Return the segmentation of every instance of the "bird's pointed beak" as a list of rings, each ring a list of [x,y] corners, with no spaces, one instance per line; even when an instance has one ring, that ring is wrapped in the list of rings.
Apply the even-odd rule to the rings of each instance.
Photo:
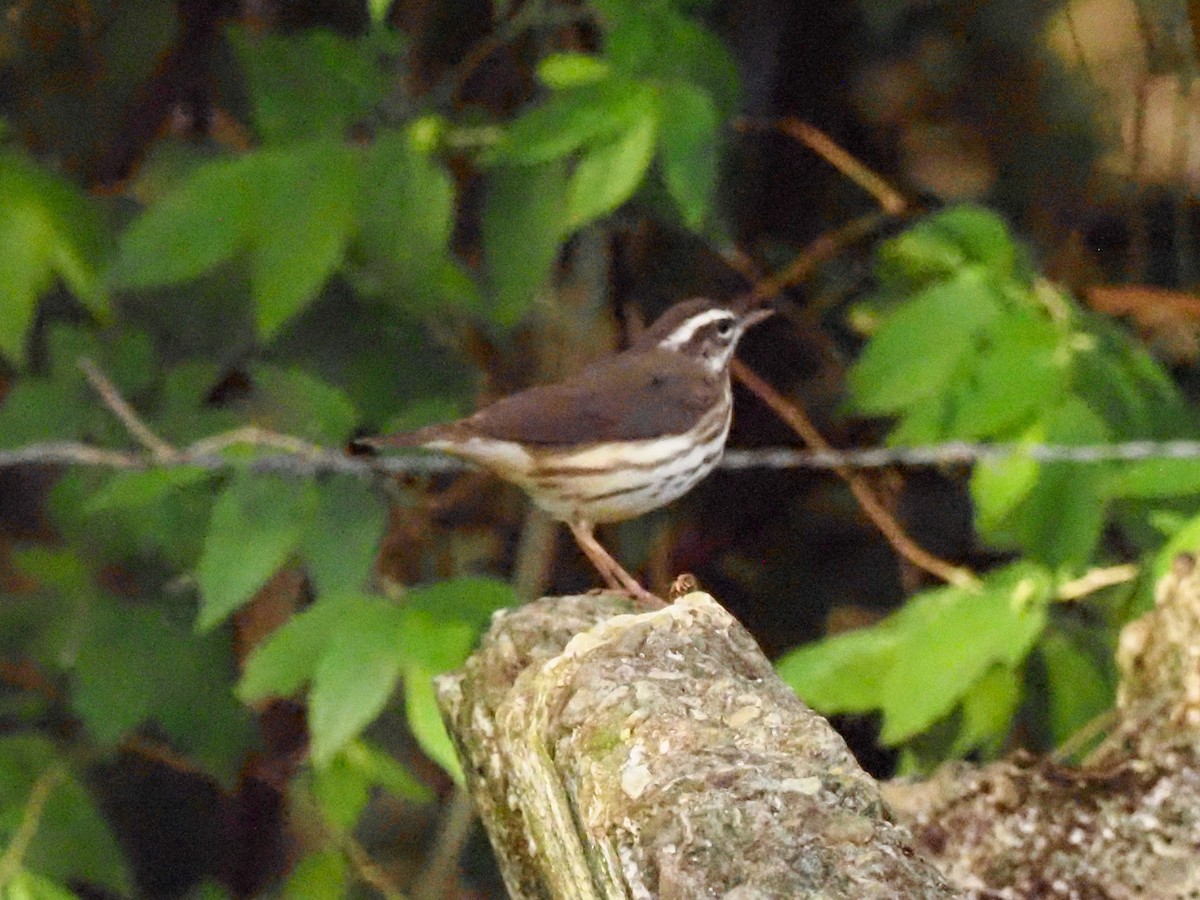
[[[775,308],[769,299],[756,298],[752,295],[746,298],[739,313],[740,323],[744,329],[748,329],[768,318],[776,312]]]

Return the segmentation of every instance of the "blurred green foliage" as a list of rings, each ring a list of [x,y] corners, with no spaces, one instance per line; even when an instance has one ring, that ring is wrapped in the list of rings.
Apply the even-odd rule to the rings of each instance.
[[[92,360],[157,435],[177,447],[248,425],[336,449],[358,430],[445,416],[471,405],[470,364],[439,334],[474,329],[503,338],[530,317],[566,240],[661,181],[679,226],[700,230],[712,222],[720,137],[737,100],[737,74],[722,43],[675,4],[606,2],[580,11],[597,28],[598,53],[549,52],[536,64],[542,87],[513,115],[482,124],[406,93],[410,46],[387,22],[388,3],[369,4],[369,23],[359,34],[225,26],[230,97],[244,99],[242,133],[225,142],[152,141],[121,193],[88,191],[78,175],[25,148],[9,128],[0,151],[0,347],[10,381],[0,412],[0,446],[10,449],[57,439],[128,448],[131,437],[96,398],[79,363]],[[249,471],[260,450],[249,438],[220,443],[228,471],[176,468],[119,471],[74,468],[57,478],[46,501],[59,546],[35,543],[15,553],[13,575],[29,586],[0,602],[3,657],[34,666],[47,691],[4,693],[0,749],[0,897],[67,897],[73,883],[129,894],[133,873],[89,793],[88,772],[150,741],[233,792],[264,747],[256,713],[277,698],[305,697],[310,753],[292,777],[292,796],[308,799],[332,837],[297,863],[282,892],[299,896],[340,896],[352,881],[344,843],[377,789],[417,803],[430,800],[431,789],[364,732],[393,705],[426,755],[459,780],[458,765],[436,708],[432,677],[462,664],[492,612],[515,601],[507,584],[471,574],[382,594],[374,566],[387,523],[387,501],[379,486],[342,475],[312,480]],[[117,97],[154,73],[150,62],[170,41],[171,22],[101,3],[92,11],[111,28],[114,71],[96,131],[62,144],[70,152],[102,154],[117,144]],[[297,609],[240,660],[234,651],[250,601],[280,589],[285,572],[302,572],[308,598],[283,594]],[[480,265],[471,265],[454,232],[463,219],[468,165],[480,184]],[[50,25],[70,34],[70,12],[62,11]],[[21,127],[51,129],[55,121],[30,119]],[[51,727],[55,716],[79,728]]]
[[[913,769],[972,752],[999,753],[1016,720],[1060,743],[1111,704],[1114,679],[1111,660],[1116,630],[1130,614],[1148,608],[1148,590],[1175,552],[1193,547],[1200,516],[1181,516],[1167,527],[1183,539],[1164,544],[1162,509],[1200,491],[1198,461],[1161,460],[1087,465],[1038,461],[1018,451],[1025,444],[1091,445],[1138,439],[1169,439],[1193,434],[1193,420],[1169,375],[1142,347],[1037,275],[1001,217],[981,207],[959,206],[931,215],[880,247],[876,261],[877,293],[864,301],[859,317],[873,332],[849,374],[850,404],[859,413],[893,418],[888,443],[897,446],[956,441],[988,441],[1016,445],[1017,453],[974,465],[970,481],[976,531],[989,547],[1019,560],[989,572],[978,587],[945,587],[916,595],[899,611],[878,624],[795,650],[780,661],[780,672],[814,707],[825,712],[881,712],[883,742],[905,749],[904,763]],[[1122,544],[1141,553],[1147,570],[1134,596],[1104,595],[1095,629],[1075,628],[1057,589],[1095,567],[1114,563],[1100,543],[1104,531],[1120,531]]]
[[[179,771],[236,791],[262,757],[281,758],[264,724],[275,701],[304,699],[307,755],[286,772],[293,814],[315,809],[320,834],[277,887],[284,897],[343,897],[358,877],[347,843],[377,792],[424,803],[441,783],[399,753],[389,715],[453,779],[462,777],[436,708],[432,677],[462,664],[494,611],[516,601],[511,587],[461,562],[412,549],[425,583],[400,587],[378,578],[390,502],[409,495],[342,475],[307,480],[253,471],[255,427],[334,449],[359,430],[414,426],[470,409],[477,389],[471,338],[512,341],[543,314],[564,249],[603,219],[636,211],[696,240],[719,242],[734,229],[718,198],[719,174],[743,90],[730,52],[703,22],[708,4],[694,0],[596,0],[568,9],[592,53],[541,40],[522,47],[532,77],[520,104],[483,110],[446,103],[447,86],[422,92],[417,52],[389,23],[389,2],[362,3],[360,30],[223,27],[218,37],[226,130],[220,140],[148,139],[120,190],[88,180],[89,166],[135,133],[120,113],[154,71],[168,71],[176,16],[161,2],[36,3],[37,26],[63,38],[49,53],[0,39],[0,52],[18,57],[33,104],[0,129],[0,348],[7,390],[0,405],[0,449],[62,439],[127,449],[133,439],[89,387],[79,361],[92,360],[157,435],[177,448],[243,428],[242,438],[212,445],[228,468],[70,469],[56,474],[44,493],[45,523],[33,523],[15,551],[0,609],[0,660],[12,666],[0,703],[0,898],[69,898],[75,885],[131,895],[135,869],[98,800],[97,771],[149,746]],[[1200,544],[1200,520],[1185,499],[1200,492],[1200,465],[1186,460],[1076,467],[1016,456],[977,465],[969,480],[978,536],[1005,560],[977,586],[924,591],[882,623],[796,650],[779,670],[820,711],[881,714],[883,738],[915,769],[949,757],[1002,751],[1016,721],[1058,743],[1112,701],[1111,640],[1175,551]],[[1083,443],[1190,434],[1192,421],[1172,381],[1141,347],[1043,280],[1003,220],[982,207],[956,206],[917,222],[878,249],[874,294],[858,311],[872,333],[848,378],[852,412],[891,419],[895,445],[950,440]],[[1111,563],[1100,537],[1114,530],[1148,563],[1135,592],[1089,599],[1097,627],[1081,627],[1056,592],[1091,567]],[[89,31],[71,24],[82,5],[98,18],[93,103],[50,89]],[[534,32],[560,8],[492,4]],[[280,621],[254,619],[283,593]],[[210,881],[195,896],[223,896]]]

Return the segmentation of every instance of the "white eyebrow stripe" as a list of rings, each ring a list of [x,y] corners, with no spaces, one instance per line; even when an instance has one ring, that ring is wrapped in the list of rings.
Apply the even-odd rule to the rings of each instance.
[[[674,350],[680,348],[691,340],[698,330],[711,323],[722,320],[734,320],[735,316],[725,309],[714,309],[685,320],[677,329],[660,342],[659,347],[663,349]]]

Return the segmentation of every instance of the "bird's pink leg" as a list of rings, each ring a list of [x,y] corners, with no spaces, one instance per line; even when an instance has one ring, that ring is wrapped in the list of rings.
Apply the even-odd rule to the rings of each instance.
[[[665,605],[663,600],[647,590],[612,557],[594,537],[592,524],[585,521],[567,523],[581,549],[611,588],[625,591],[650,608],[660,608]]]

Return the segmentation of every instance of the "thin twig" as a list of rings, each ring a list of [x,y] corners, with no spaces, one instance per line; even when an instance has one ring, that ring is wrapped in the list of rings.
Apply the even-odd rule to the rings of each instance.
[[[901,192],[891,186],[882,176],[875,172],[819,129],[808,123],[793,117],[785,118],[766,120],[741,118],[736,124],[741,130],[777,130],[794,138],[810,148],[874,198],[884,212],[892,216],[902,216],[908,208],[908,202]]]
[[[1090,570],[1080,577],[1062,584],[1055,593],[1056,599],[1065,602],[1073,602],[1105,588],[1128,582],[1136,578],[1141,568],[1135,564],[1123,564],[1104,568],[1098,568]]]
[[[1054,751],[1050,758],[1054,762],[1065,762],[1074,756],[1096,737],[1108,731],[1117,725],[1121,717],[1120,712],[1116,709],[1109,709],[1095,716],[1072,734],[1058,747]]]
[[[513,569],[512,582],[516,596],[522,600],[531,600],[541,595],[548,582],[557,547],[557,525],[545,512],[531,505],[525,517],[517,547]]]
[[[847,246],[875,232],[890,219],[890,213],[875,211],[858,217],[835,229],[821,235],[809,243],[788,265],[778,272],[754,282],[753,295],[762,298],[771,297],[780,293],[784,288],[795,285],[807,279],[818,266],[839,253]]]
[[[446,886],[456,867],[459,856],[475,821],[475,811],[469,794],[462,786],[456,786],[440,817],[431,852],[414,880],[411,892],[413,900],[436,900],[447,895]]]
[[[900,555],[919,568],[952,585],[972,588],[978,586],[979,580],[969,569],[955,566],[926,551],[910,538],[898,522],[884,506],[861,476],[846,466],[834,466],[835,473],[845,481],[868,517]],[[736,378],[762,400],[781,420],[795,431],[810,447],[824,451],[833,450],[832,446],[799,408],[781,395],[769,384],[736,358],[731,367]]]
[[[498,25],[492,33],[474,44],[470,50],[441,83],[431,91],[426,101],[436,106],[448,101],[457,101],[464,85],[479,67],[494,53],[526,32],[541,28],[557,28],[590,22],[594,17],[586,11],[574,8],[560,9],[548,9],[546,2],[526,2],[508,19]]]
[[[60,762],[49,766],[35,781],[25,805],[21,821],[9,845],[0,858],[0,889],[4,888],[21,869],[24,858],[38,830],[47,802],[54,789],[65,779],[67,772],[66,765]]]
[[[148,450],[156,460],[169,460],[176,456],[176,450],[160,437],[141,419],[133,408],[121,395],[116,387],[94,362],[86,358],[81,358],[78,363],[89,383],[104,403],[139,443]]]
[[[347,834],[341,840],[343,848],[358,878],[381,894],[387,900],[404,900],[405,895],[378,863],[374,861],[364,847],[351,835]]]

